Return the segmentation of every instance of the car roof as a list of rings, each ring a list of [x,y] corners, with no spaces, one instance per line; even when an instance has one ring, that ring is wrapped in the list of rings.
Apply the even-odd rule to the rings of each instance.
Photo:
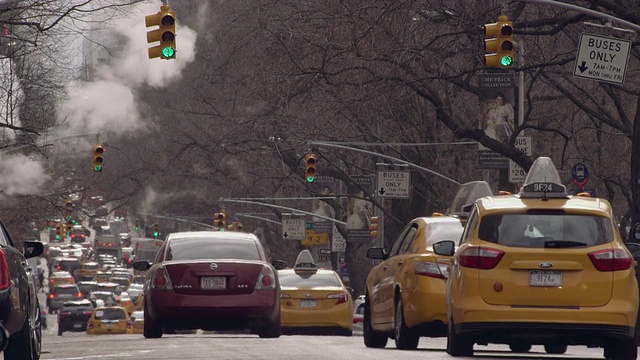
[[[67,284],[58,284],[53,286],[52,288],[63,288],[76,287],[78,286],[74,283],[71,283]]]
[[[86,299],[81,299],[83,300],[70,301],[66,301],[63,303],[63,307],[65,305],[77,305],[77,306],[81,305],[92,306],[91,302],[90,301]]]
[[[413,220],[416,221],[422,222],[427,224],[442,223],[462,224],[462,220],[460,218],[452,216],[433,216],[429,217],[420,217]]]
[[[65,278],[72,277],[72,275],[67,271],[56,271],[51,274],[50,277],[54,277]]]
[[[258,241],[257,237],[253,234],[249,233],[232,232],[212,231],[191,231],[187,232],[180,232],[172,233],[167,236],[167,240],[194,239],[213,239],[211,240],[220,239],[226,239],[231,240],[233,239]]]

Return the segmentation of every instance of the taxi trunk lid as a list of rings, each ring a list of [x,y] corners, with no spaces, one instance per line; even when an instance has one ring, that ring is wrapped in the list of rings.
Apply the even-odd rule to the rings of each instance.
[[[168,262],[164,263],[166,270],[169,274],[174,291],[178,294],[193,295],[218,295],[247,294],[252,293],[259,276],[264,266],[262,262],[237,260],[208,260],[197,262]]]
[[[288,306],[286,307],[292,309],[315,310],[325,310],[330,309],[339,304],[349,302],[349,294],[344,288],[338,287],[324,287],[304,288],[282,287],[281,292],[281,300]]]
[[[477,269],[481,296],[485,302],[495,305],[527,306],[542,307],[546,306],[561,307],[579,307],[602,306],[608,303],[612,297],[614,272],[596,268],[596,261],[592,260],[595,254],[609,254],[613,251],[612,243],[594,247],[568,248],[530,248],[490,245],[483,248],[496,254],[503,252],[498,264],[492,269]]]

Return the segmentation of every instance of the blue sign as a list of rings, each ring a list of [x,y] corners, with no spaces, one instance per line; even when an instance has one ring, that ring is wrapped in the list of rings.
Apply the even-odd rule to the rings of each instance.
[[[582,189],[587,182],[589,177],[588,170],[586,165],[582,163],[576,163],[573,168],[572,173],[573,182],[578,186],[578,188]]]

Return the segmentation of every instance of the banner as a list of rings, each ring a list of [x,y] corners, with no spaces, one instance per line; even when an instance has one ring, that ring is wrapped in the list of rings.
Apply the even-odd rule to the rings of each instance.
[[[515,74],[503,73],[479,74],[479,86],[481,90],[480,97],[480,104],[478,114],[479,127],[484,131],[487,136],[491,137],[500,142],[507,142],[513,133],[515,125],[515,113],[514,109],[515,93]],[[492,169],[508,168],[509,164],[507,158],[479,144],[479,168]]]

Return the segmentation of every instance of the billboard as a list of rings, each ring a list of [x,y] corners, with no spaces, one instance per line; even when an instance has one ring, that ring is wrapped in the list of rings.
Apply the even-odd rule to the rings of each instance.
[[[351,176],[355,183],[351,183],[346,187],[349,195],[347,205],[347,226],[348,242],[371,242],[370,227],[374,209],[373,205],[369,199],[368,194],[373,194],[374,190],[374,181],[373,176],[355,176]]]
[[[515,125],[515,113],[514,109],[515,95],[515,75],[503,73],[479,74],[480,100],[480,104],[478,114],[478,126],[484,131],[486,135],[500,142],[507,142],[513,133]],[[492,169],[508,168],[508,158],[489,149],[479,143],[479,168]]]

